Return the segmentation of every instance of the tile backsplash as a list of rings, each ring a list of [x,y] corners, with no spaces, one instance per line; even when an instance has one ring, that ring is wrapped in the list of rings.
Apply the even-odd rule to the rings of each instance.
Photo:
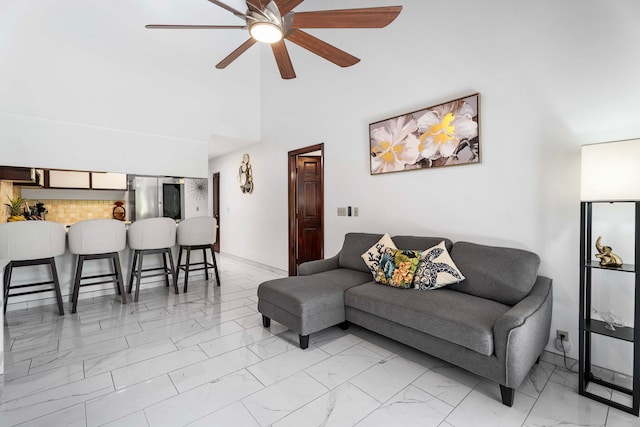
[[[47,210],[46,219],[49,221],[53,221],[67,224],[71,224],[88,219],[113,218],[114,200],[40,200],[45,206]],[[29,204],[34,205],[33,201],[29,200]]]
[[[46,216],[46,220],[67,224],[71,224],[88,219],[113,218],[113,209],[117,200],[71,200],[49,199],[38,199],[37,201],[44,203],[47,210]],[[21,195],[21,187],[15,186],[10,182],[0,180],[0,223],[6,222],[7,216],[4,204],[8,202],[8,197],[15,197]],[[33,208],[36,204],[36,200],[27,198],[28,205]]]

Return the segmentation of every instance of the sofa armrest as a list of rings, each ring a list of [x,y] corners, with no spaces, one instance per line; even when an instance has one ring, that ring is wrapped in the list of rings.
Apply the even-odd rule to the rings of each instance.
[[[339,254],[338,254],[331,258],[320,260],[310,261],[303,263],[298,266],[297,273],[298,276],[306,276],[322,272],[339,268]]]
[[[547,344],[549,339],[551,318],[552,300],[552,280],[546,277],[538,276],[530,294],[514,306],[497,320],[493,327],[496,358],[505,362],[505,370],[506,386],[517,388]]]

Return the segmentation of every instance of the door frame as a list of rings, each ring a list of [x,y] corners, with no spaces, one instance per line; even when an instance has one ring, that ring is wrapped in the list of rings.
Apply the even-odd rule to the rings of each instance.
[[[289,263],[289,276],[295,276],[297,273],[296,255],[297,251],[297,156],[317,151],[321,151],[321,183],[323,203],[324,205],[324,143],[321,143],[288,152],[288,219],[289,241],[289,253],[288,257]],[[324,257],[324,211],[321,211],[321,256]]]

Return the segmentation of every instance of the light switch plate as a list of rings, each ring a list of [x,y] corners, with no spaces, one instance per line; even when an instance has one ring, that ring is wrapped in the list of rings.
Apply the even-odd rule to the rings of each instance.
[[[342,208],[337,208],[337,215],[340,216],[346,216],[347,214],[347,209],[344,207],[340,207]]]

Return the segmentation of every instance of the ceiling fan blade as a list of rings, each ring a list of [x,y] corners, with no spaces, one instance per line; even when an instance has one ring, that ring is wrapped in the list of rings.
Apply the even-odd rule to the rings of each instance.
[[[283,17],[304,1],[302,0],[282,0],[277,2],[278,9],[280,10],[281,16],[284,16]]]
[[[310,51],[339,66],[344,67],[352,66],[360,61],[360,59],[325,42],[301,30],[294,29],[285,37],[290,41]]]
[[[264,3],[260,0],[247,0],[246,2],[251,4],[255,7],[261,10],[263,9],[266,4],[262,4]]]
[[[271,44],[271,46],[280,72],[282,79],[292,79],[296,77],[296,76],[288,51],[284,42],[284,40],[279,40],[281,41]]]
[[[388,25],[398,16],[402,9],[402,6],[391,6],[389,7],[381,7],[337,10],[306,12],[300,12],[294,13],[293,18],[292,28],[382,28]]]
[[[151,25],[145,25],[145,28],[150,29],[246,29],[246,26],[240,26],[218,25],[159,25],[153,24]]]
[[[244,19],[246,18],[246,14],[241,12],[234,8],[218,0],[207,0],[210,2],[230,12],[239,17]]]
[[[245,42],[226,57],[219,63],[216,66],[217,69],[224,69],[235,60],[243,53],[256,43],[256,39],[251,38]]]

